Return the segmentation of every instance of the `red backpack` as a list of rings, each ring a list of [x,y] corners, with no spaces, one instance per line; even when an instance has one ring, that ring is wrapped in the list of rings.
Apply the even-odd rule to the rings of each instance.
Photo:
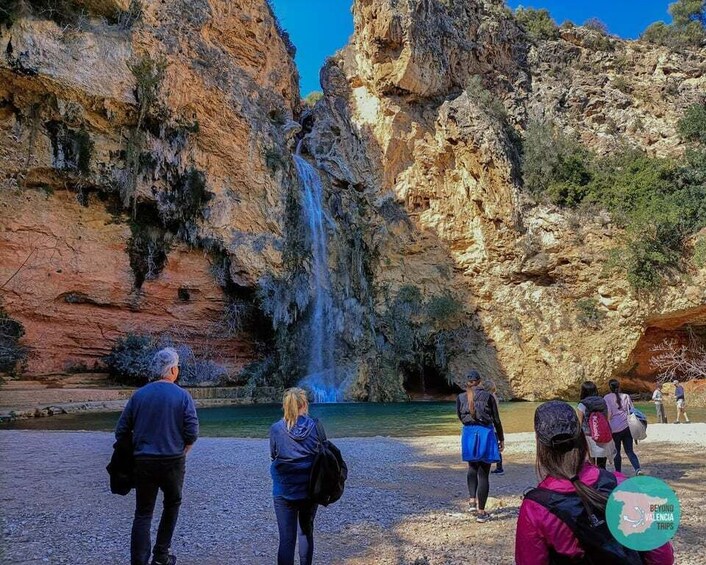
[[[602,444],[611,442],[613,440],[611,428],[607,419],[603,412],[597,411],[592,411],[588,417],[588,428],[590,437],[597,443]]]

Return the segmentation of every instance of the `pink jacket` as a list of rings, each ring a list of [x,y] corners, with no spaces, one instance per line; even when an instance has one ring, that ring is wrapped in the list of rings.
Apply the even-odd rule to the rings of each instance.
[[[582,558],[584,553],[570,528],[543,506],[534,501],[525,499],[521,504],[517,525],[515,551],[515,560],[517,565],[546,565],[549,561],[549,552],[552,547],[557,553],[573,558]],[[675,562],[672,544],[668,543],[659,548],[642,555],[646,565],[671,565]],[[539,486],[557,492],[570,493],[575,491],[569,480],[546,477]],[[599,475],[599,468],[586,463],[579,474],[580,481],[591,486],[597,482]],[[619,473],[614,473],[619,484],[627,478]]]

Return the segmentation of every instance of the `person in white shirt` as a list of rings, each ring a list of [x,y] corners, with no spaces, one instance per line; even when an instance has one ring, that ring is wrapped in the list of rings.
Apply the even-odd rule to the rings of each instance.
[[[662,383],[657,383],[657,384],[652,396],[652,400],[655,404],[656,412],[658,423],[668,423],[666,414],[663,402]]]

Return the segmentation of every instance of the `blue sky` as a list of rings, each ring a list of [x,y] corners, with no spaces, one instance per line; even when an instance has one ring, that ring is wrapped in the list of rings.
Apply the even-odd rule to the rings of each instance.
[[[351,10],[352,0],[270,0],[282,25],[288,32],[297,49],[296,61],[301,75],[301,91],[303,96],[314,90],[320,90],[319,71],[325,59],[346,44],[353,30]],[[568,18],[578,24],[593,16],[606,23],[611,33],[627,38],[636,38],[650,23],[660,20],[669,21],[667,10],[670,0],[548,0],[509,0],[508,4],[513,8],[522,5],[527,7],[548,9],[559,24]]]

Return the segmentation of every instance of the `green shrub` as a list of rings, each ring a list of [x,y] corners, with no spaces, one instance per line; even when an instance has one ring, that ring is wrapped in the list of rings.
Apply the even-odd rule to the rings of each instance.
[[[649,26],[642,35],[643,40],[668,47],[672,49],[682,49],[688,47],[698,47],[703,45],[706,40],[706,3],[702,0],[678,0],[669,6],[669,11],[672,17],[672,23],[657,22]]]
[[[684,242],[688,236],[706,226],[706,151],[700,148],[703,108],[696,106],[687,111],[680,124],[682,135],[696,143],[681,160],[651,157],[638,150],[627,148],[605,158],[598,158],[584,149],[576,142],[555,131],[549,123],[533,121],[528,124],[524,144],[523,176],[525,188],[530,192],[562,206],[593,205],[608,210],[616,222],[626,230],[625,239],[613,254],[612,265],[625,271],[629,281],[636,290],[653,290],[671,279],[684,268]]]
[[[306,107],[313,108],[317,102],[323,98],[323,93],[320,91],[311,91],[302,101]]]
[[[576,304],[577,313],[576,320],[580,326],[593,329],[599,329],[602,321],[605,317],[605,313],[598,309],[598,301],[594,299],[585,298],[577,301]]]
[[[560,38],[559,28],[551,16],[548,10],[542,9],[525,8],[520,6],[515,10],[515,17],[519,25],[527,32],[529,36],[537,40],[554,40]]]
[[[138,112],[137,129],[142,128],[145,120],[151,114],[158,113],[157,109],[160,89],[166,74],[168,63],[164,56],[160,56],[155,59],[152,58],[151,54],[147,53],[134,62],[127,64],[136,81],[135,95],[138,103]]]
[[[124,337],[118,338],[108,354],[103,359],[107,369],[113,378],[120,383],[131,386],[142,385],[149,381],[153,374],[152,365],[152,360],[157,350],[155,341],[151,336],[132,334],[128,334]]]
[[[142,386],[157,376],[153,364],[153,359],[156,352],[165,347],[173,347],[179,355],[179,383],[186,385],[197,385],[203,383],[221,382],[226,376],[226,370],[217,363],[194,354],[192,348],[186,345],[177,343],[167,335],[158,338],[150,335],[130,333],[117,339],[108,355],[103,357],[103,361],[110,374],[118,383],[131,386]]]
[[[476,102],[496,120],[503,122],[507,121],[507,110],[500,100],[498,96],[489,91],[484,85],[482,79],[479,75],[473,75],[470,79],[467,85],[466,90],[470,99]]]
[[[442,325],[457,319],[462,312],[462,304],[454,297],[449,293],[438,296],[434,296],[430,298],[426,305],[426,315],[433,323]]]
[[[700,269],[706,266],[706,238],[700,237],[694,245],[693,256],[693,261],[694,265]]]
[[[706,145],[706,102],[698,104],[695,104],[689,107],[682,118],[678,121],[678,131],[682,138],[688,141],[697,142]]]
[[[20,340],[25,334],[24,326],[18,321],[10,317],[0,305],[0,373],[6,373],[13,374],[18,371],[18,366],[27,358],[27,350],[24,346],[20,344]]]
[[[527,125],[523,142],[522,176],[525,189],[538,196],[544,195],[556,204],[573,207],[579,204],[586,195],[587,186],[591,179],[589,152],[576,141],[557,130],[548,122],[532,120]]]

